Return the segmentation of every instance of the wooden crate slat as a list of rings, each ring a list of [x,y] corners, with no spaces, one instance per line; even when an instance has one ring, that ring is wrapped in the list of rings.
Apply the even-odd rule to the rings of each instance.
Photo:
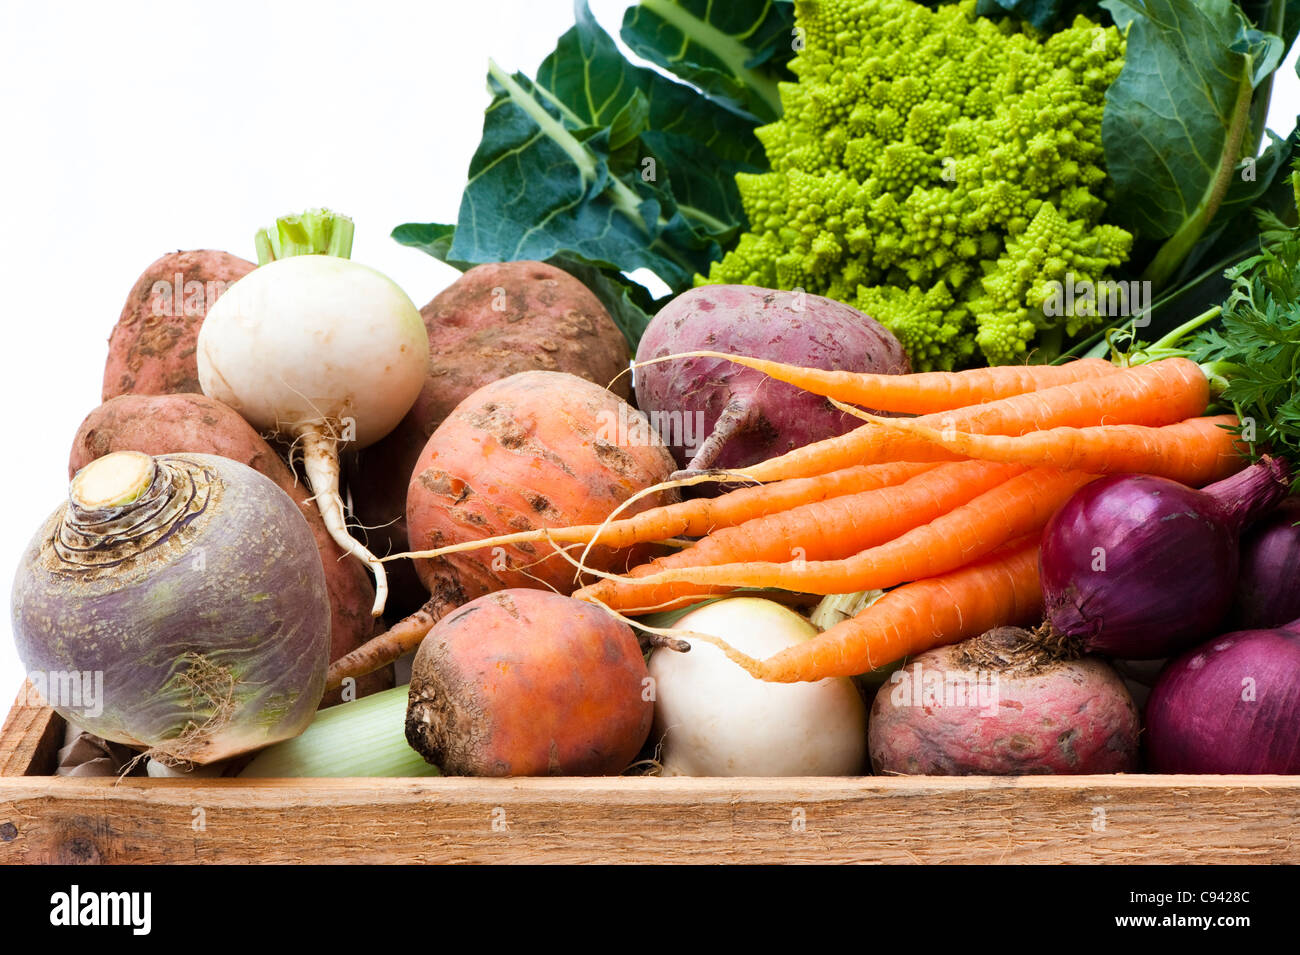
[[[0,777],[32,775],[48,775],[53,772],[57,753],[62,744],[65,726],[64,721],[49,707],[42,704],[34,705],[39,698],[29,681],[24,684],[0,731]]]
[[[1300,777],[1096,776],[1092,777],[779,779],[576,779],[139,780],[17,778],[0,780],[0,862],[275,862],[898,862],[1183,862],[1187,863],[1300,862]]]
[[[0,863],[587,862],[1112,862],[1183,863],[1300,862],[1300,776],[889,777],[777,779],[418,779],[178,780],[51,777],[65,724],[49,707],[31,705],[26,688],[0,730]]]

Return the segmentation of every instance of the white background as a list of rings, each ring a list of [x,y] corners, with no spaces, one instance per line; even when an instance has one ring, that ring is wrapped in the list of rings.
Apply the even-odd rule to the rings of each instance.
[[[254,260],[252,232],[282,214],[322,205],[347,213],[357,222],[353,257],[386,272],[421,306],[455,277],[453,270],[388,238],[391,228],[409,220],[454,222],[468,163],[480,137],[488,56],[508,70],[533,71],[573,20],[569,0],[464,0],[261,2],[0,2],[0,327],[0,431],[6,448],[0,473],[0,585],[6,594],[27,539],[64,497],[70,442],[83,417],[99,403],[108,335],[137,276],[157,257],[175,249],[217,248]],[[6,600],[0,631],[0,717],[21,687],[22,669],[13,646]],[[1270,126],[1284,135],[1293,125],[1300,96],[1292,56],[1279,72]],[[595,16],[614,35],[629,0],[590,0]]]

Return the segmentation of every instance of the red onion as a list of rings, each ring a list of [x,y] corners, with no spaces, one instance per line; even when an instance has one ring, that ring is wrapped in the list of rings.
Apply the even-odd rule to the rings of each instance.
[[[1100,479],[1083,487],[1048,521],[1040,552],[1040,567],[1047,617],[1056,633],[1079,644],[1079,649],[1130,659],[1150,659],[1173,655],[1212,634],[1229,609],[1237,579],[1239,538],[1243,526],[1278,503],[1290,487],[1290,469],[1281,461],[1268,457],[1235,475],[1199,491],[1167,479],[1143,475],[1118,475]]]
[[[1148,701],[1146,712],[1148,764],[1153,771],[1171,773],[1255,774],[1259,773],[1300,774],[1300,626],[1293,624],[1285,628],[1234,632],[1218,637],[1174,660],[1162,674]]]
[[[1291,499],[1282,503],[1279,509],[1250,529],[1242,538],[1238,583],[1231,618],[1234,628],[1246,630],[1278,627],[1300,617],[1300,527],[1295,526],[1300,520],[1300,500]]]

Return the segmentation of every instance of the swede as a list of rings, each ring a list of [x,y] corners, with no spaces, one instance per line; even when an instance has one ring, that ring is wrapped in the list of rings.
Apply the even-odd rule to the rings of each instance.
[[[347,532],[339,489],[338,446],[346,442],[359,449],[378,441],[396,426],[417,398],[425,379],[428,341],[418,310],[397,285],[377,271],[348,259],[352,231],[350,219],[322,212],[278,219],[276,229],[259,234],[259,268],[234,284],[210,309],[198,335],[198,371],[204,393],[229,405],[259,430],[289,436],[301,446],[305,470],[327,528],[340,547],[368,563],[376,579],[375,617],[382,613],[388,591],[381,562]]]
[[[19,656],[30,674],[47,677],[51,705],[68,720],[105,739],[149,748],[152,755],[204,765],[296,735],[310,722],[322,694],[330,642],[330,607],[322,566],[310,528],[294,502],[268,478],[235,461],[203,454],[148,455],[127,450],[100,457],[81,470],[70,484],[68,504],[55,511],[32,538],[15,578],[12,595],[13,630]]]
[[[152,455],[188,452],[219,455],[245,464],[272,480],[295,501],[311,528],[319,551],[332,606],[331,661],[348,653],[374,636],[375,620],[369,615],[376,595],[365,565],[340,549],[331,536],[304,483],[242,417],[222,403],[202,394],[176,394],[168,395],[123,395],[106,402],[88,415],[78,430],[69,458],[69,478],[92,461],[116,451],[137,451]],[[393,685],[391,669],[360,678],[355,689],[358,696]],[[333,699],[322,699],[324,705],[339,703],[342,695],[334,692]]]

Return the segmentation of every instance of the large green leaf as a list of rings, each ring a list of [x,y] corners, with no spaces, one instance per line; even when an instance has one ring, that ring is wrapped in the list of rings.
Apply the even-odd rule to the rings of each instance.
[[[550,261],[579,275],[601,296],[634,343],[644,326],[645,310],[655,306],[648,292],[626,279],[626,273],[647,268],[677,292],[689,288],[696,273],[703,273],[746,224],[735,181],[736,173],[766,169],[762,147],[754,134],[756,120],[730,103],[628,61],[590,13],[584,0],[577,0],[574,25],[539,66],[534,79],[489,65],[488,86],[493,98],[485,113],[481,142],[472,159],[456,225],[411,223],[394,230],[394,238],[463,269],[478,263],[527,259]],[[739,0],[727,9],[750,12],[771,7],[770,0]],[[755,49],[750,56],[775,62],[774,53]]]
[[[620,35],[633,52],[689,81],[712,97],[760,121],[768,122],[780,116],[781,106],[777,84],[783,80],[794,80],[786,65],[795,53],[793,4],[787,0],[764,0],[760,3],[719,0],[642,0],[625,13]]]
[[[1109,173],[1115,181],[1116,197],[1109,210],[1115,221],[1146,239],[1167,240],[1148,268],[1147,277],[1160,283],[1171,274],[1208,228],[1227,192],[1246,141],[1255,89],[1275,67],[1282,50],[1282,38],[1253,28],[1231,0],[1104,0],[1103,5],[1127,31],[1125,67],[1108,92],[1102,133]]]
[[[536,82],[567,112],[569,121],[577,125],[611,128],[609,166],[615,176],[652,195],[668,211],[680,202],[685,219],[701,237],[716,238],[731,234],[744,222],[734,177],[739,171],[754,171],[767,167],[761,145],[753,134],[753,123],[700,96],[697,92],[652,70],[631,65],[621,54],[613,40],[598,26],[583,3],[578,5],[575,28],[566,33],[538,69]],[[687,196],[665,187],[665,176],[686,189]],[[653,156],[654,165],[644,162]]]
[[[603,130],[581,141],[574,132],[580,125],[524,75],[508,76],[494,66],[491,81],[497,96],[487,110],[482,141],[472,160],[448,258],[471,263],[545,258],[569,252],[586,261],[626,270],[648,267],[674,285],[683,283],[710,261],[707,250],[676,248],[661,239],[666,223],[653,193],[609,173],[608,136]]]

